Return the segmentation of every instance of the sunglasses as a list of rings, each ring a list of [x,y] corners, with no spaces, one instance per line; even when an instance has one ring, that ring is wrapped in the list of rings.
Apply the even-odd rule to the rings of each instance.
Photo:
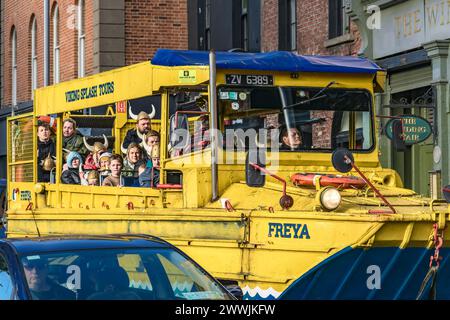
[[[24,268],[28,270],[32,270],[33,269],[37,270],[41,270],[45,268],[45,265],[43,264],[24,264]]]

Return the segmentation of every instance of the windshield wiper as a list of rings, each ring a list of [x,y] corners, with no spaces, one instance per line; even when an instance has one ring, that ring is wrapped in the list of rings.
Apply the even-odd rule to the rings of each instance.
[[[322,93],[326,91],[328,89],[333,85],[336,84],[336,81],[331,81],[331,82],[326,85],[328,86],[326,86],[316,93],[312,98],[287,106],[283,107],[283,109],[291,108],[294,107],[302,105],[310,102],[313,101],[321,99],[327,96],[328,95]]]

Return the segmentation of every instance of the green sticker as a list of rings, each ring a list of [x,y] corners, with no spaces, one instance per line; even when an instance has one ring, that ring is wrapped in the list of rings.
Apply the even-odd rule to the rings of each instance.
[[[196,71],[194,70],[183,70],[179,71],[179,83],[196,83],[197,81],[196,75]]]

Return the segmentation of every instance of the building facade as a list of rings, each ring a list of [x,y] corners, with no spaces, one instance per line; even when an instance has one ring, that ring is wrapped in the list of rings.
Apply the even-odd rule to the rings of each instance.
[[[44,60],[44,0],[1,0],[1,60],[0,141],[0,179],[6,176],[6,117],[11,115],[12,110],[16,114],[32,111],[33,102],[33,90],[40,87],[85,76],[142,61],[149,60],[158,47],[178,49],[188,49],[187,19],[187,0],[181,0],[88,0],[49,0],[48,35],[49,39],[48,80],[44,82],[45,65]]]
[[[422,194],[440,197],[441,187],[450,183],[449,163],[450,158],[449,137],[449,72],[450,2],[441,0],[376,1],[359,1],[353,0],[348,11],[354,21],[358,26],[362,35],[361,55],[371,58],[388,71],[388,80],[385,94],[379,96],[377,106],[379,114],[394,116],[409,114],[419,116],[429,121],[433,130],[432,135],[424,141],[410,145],[402,153],[394,149],[391,142],[386,136],[382,136],[381,143],[382,160],[384,165],[396,169],[401,175],[406,186]],[[380,120],[383,125],[387,121]]]

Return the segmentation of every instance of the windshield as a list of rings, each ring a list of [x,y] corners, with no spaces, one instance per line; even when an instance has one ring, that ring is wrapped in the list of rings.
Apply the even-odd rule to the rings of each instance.
[[[293,87],[239,87],[223,86],[219,88],[218,96],[219,102],[219,111],[223,120],[221,129],[226,137],[226,148],[248,148],[253,142],[250,131],[256,132],[259,137],[255,143],[265,144],[267,148],[284,152],[307,151],[323,151],[328,152],[340,147],[344,147],[354,151],[368,151],[372,149],[374,143],[373,132],[371,95],[368,91],[353,89],[341,89],[333,88],[334,81],[329,86],[321,88]],[[266,138],[262,138],[261,130],[267,130]],[[227,138],[234,135],[234,139]]]
[[[152,300],[158,299],[203,300],[213,299],[217,300],[230,299],[229,295],[217,282],[178,252],[170,248],[159,249],[138,249],[88,250],[31,255],[22,258],[23,267],[29,289],[33,299],[44,300]]]

